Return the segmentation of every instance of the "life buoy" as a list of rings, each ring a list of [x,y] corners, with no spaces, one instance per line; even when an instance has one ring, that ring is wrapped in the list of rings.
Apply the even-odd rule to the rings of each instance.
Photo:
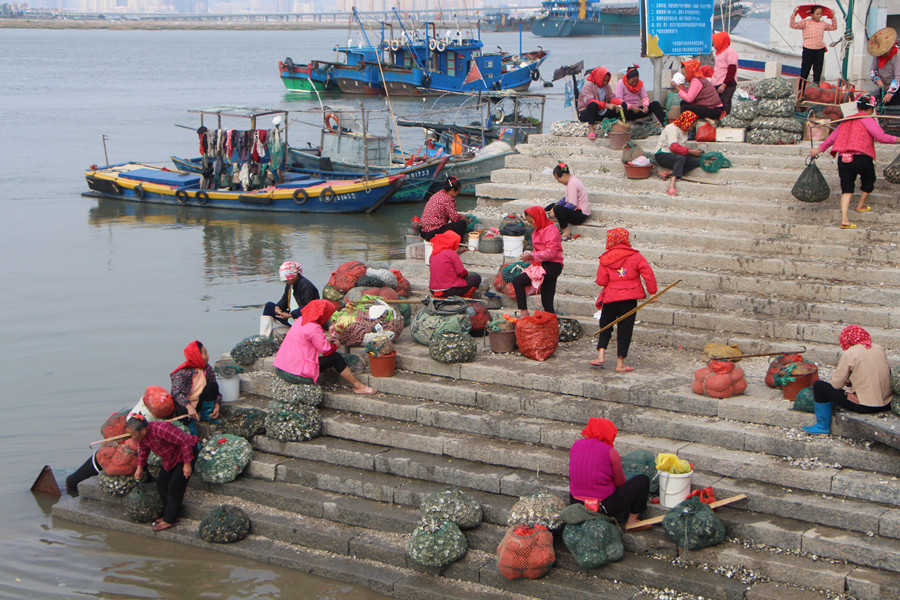
[[[323,203],[328,204],[334,201],[336,195],[331,187],[327,187],[320,193],[320,198]]]
[[[437,44],[437,40],[433,39],[432,37],[429,41],[429,50],[433,51],[436,50]]]
[[[308,200],[309,196],[308,192],[303,188],[297,188],[293,193],[293,200],[296,204],[301,205],[305,204]]]
[[[133,191],[137,199],[142,200],[145,198],[145,191],[141,184],[139,184],[133,188]]]
[[[209,197],[206,191],[201,190],[196,193],[195,197],[200,205],[207,205],[209,201]]]
[[[446,48],[446,44],[445,42],[441,40],[437,40],[436,43],[436,48],[435,48],[437,52],[443,52]]]
[[[533,81],[538,81],[541,77],[540,73],[538,69],[533,69],[530,74],[532,82]]]
[[[185,190],[180,189],[175,191],[175,198],[178,203],[182,204],[186,204],[188,200],[188,196]]]
[[[427,88],[430,87],[432,80],[431,74],[429,73],[424,73],[422,79],[422,86]]]
[[[333,132],[339,131],[340,125],[340,119],[334,112],[330,112],[325,115],[325,124],[328,129]]]
[[[392,39],[390,42],[390,47],[393,52],[395,52],[399,49],[400,45],[400,41],[396,39]]]
[[[286,57],[283,63],[285,70],[291,72],[295,69],[295,65],[294,63],[290,57]]]

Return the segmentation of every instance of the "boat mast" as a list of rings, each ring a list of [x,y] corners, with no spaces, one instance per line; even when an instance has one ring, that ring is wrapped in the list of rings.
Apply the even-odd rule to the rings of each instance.
[[[361,31],[365,39],[367,44],[370,49],[375,50],[370,41],[360,17],[360,16],[355,6],[352,9],[353,15],[356,19],[359,25]]]
[[[416,64],[424,73],[425,67],[420,63],[417,54],[413,48],[413,42],[407,31],[400,15],[396,7],[392,7],[392,10],[396,16],[409,46],[409,53]],[[427,22],[426,24],[426,30],[427,28]]]

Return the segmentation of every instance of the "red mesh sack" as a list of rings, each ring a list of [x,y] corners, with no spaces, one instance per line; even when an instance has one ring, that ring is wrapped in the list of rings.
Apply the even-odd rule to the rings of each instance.
[[[362,295],[369,295],[379,297],[388,300],[395,300],[399,299],[398,293],[393,289],[389,287],[374,287],[370,288],[366,288],[362,290]]]
[[[705,122],[698,126],[695,137],[695,140],[699,142],[716,142],[716,128]]]
[[[497,566],[500,572],[508,579],[512,580],[521,578],[536,579],[547,574],[550,570],[555,561],[555,556],[552,534],[542,525],[537,524],[533,527],[517,526],[509,529],[497,549]]]
[[[143,396],[143,403],[155,418],[162,419],[170,417],[174,411],[174,402],[168,391],[161,387],[157,386],[148,386]]]
[[[727,398],[741,394],[745,391],[747,386],[743,370],[732,362],[712,360],[705,366],[695,372],[695,377],[692,387],[692,392],[714,398]]]
[[[397,277],[398,284],[395,290],[399,296],[404,297],[408,297],[410,293],[411,289],[410,284],[408,280],[404,278],[400,270],[396,269],[388,269]]]
[[[517,323],[515,331],[517,346],[523,355],[534,360],[543,361],[553,355],[558,347],[559,339],[559,328],[557,318],[555,314],[543,311],[535,311],[532,315],[520,318]]]
[[[137,467],[138,442],[132,438],[128,438],[119,443],[113,442],[107,442],[97,451],[96,458],[97,463],[101,466],[105,473],[109,475],[130,475],[134,473]]]
[[[469,302],[469,306],[475,311],[475,315],[471,315],[471,320],[472,324],[470,332],[473,335],[482,335],[487,326],[487,324],[490,320],[491,316],[487,309],[485,304],[481,302]]]
[[[804,91],[804,97],[811,101],[818,101],[821,95],[820,89],[816,87],[808,84]]]
[[[781,387],[774,382],[774,377],[782,366],[790,362],[802,362],[803,360],[801,355],[797,354],[783,354],[776,357],[771,361],[765,377],[765,384],[769,387],[776,388]]]
[[[121,412],[113,413],[105,422],[101,427],[100,432],[103,439],[116,436],[125,433],[125,424],[127,419],[128,411],[123,411]]]
[[[339,266],[336,271],[331,274],[328,284],[336,288],[345,294],[354,287],[358,279],[366,274],[366,266],[362,263],[358,261],[348,261]]]

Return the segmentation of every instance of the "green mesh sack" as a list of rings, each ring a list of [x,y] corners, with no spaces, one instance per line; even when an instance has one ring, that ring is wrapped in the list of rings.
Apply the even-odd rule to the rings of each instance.
[[[636,475],[642,474],[647,476],[650,480],[650,490],[651,494],[658,492],[659,484],[657,474],[655,454],[647,449],[639,449],[628,453],[621,457],[622,466],[626,479],[629,479]]]
[[[400,304],[395,306],[403,319],[404,327],[409,327],[412,317],[412,309],[410,304]]]
[[[282,403],[273,400],[269,405],[265,424],[267,437],[284,442],[297,442],[312,439],[319,435],[321,428],[321,422],[317,408],[305,405],[300,405],[296,407],[285,407]]]
[[[559,341],[566,343],[578,340],[582,335],[583,330],[579,321],[575,319],[562,317],[558,317],[559,333]]]
[[[410,537],[407,553],[412,560],[423,565],[433,567],[445,567],[462,558],[467,550],[467,540],[456,524],[448,521],[442,521],[436,518],[422,518]]]
[[[446,315],[429,312],[427,308],[419,311],[412,320],[410,326],[410,332],[414,340],[418,343],[424,345],[429,345],[436,329],[439,325],[445,321],[457,320],[463,332],[471,330],[471,320],[466,311],[468,307],[467,303],[463,302],[464,307],[460,313]]]
[[[888,166],[883,170],[883,174],[886,180],[895,184],[900,184],[900,154],[898,154]],[[900,393],[895,389],[895,393]]]
[[[645,139],[651,136],[661,134],[661,128],[655,120],[651,121],[645,120],[643,121],[636,121],[632,123],[631,132],[631,139],[634,140]]]
[[[720,127],[733,128],[747,129],[750,125],[752,121],[749,119],[742,119],[738,118],[732,114],[728,114],[719,121]]]
[[[253,436],[265,433],[265,412],[259,409],[251,408],[236,408],[227,420],[220,420],[219,427],[219,433],[235,435],[250,440]]]
[[[806,160],[806,166],[800,175],[792,188],[791,193],[794,197],[803,202],[821,202],[827,200],[830,195],[830,187],[827,181],[816,164],[815,157],[808,157]]]
[[[781,130],[761,129],[747,131],[745,142],[756,145],[790,145],[795,144],[802,139],[802,135]]]
[[[732,103],[732,109],[729,116],[746,121],[752,121],[758,114],[758,102],[753,100],[744,100],[736,98]]]
[[[122,497],[129,493],[138,483],[133,475],[109,475],[102,471],[98,474],[98,488],[105,494],[117,497]]]
[[[158,478],[160,473],[162,469],[162,459],[156,453],[150,452],[147,459],[147,471],[153,478]]]
[[[775,77],[759,80],[753,86],[753,95],[761,99],[783,99],[788,98],[794,94],[793,84],[783,77]]]
[[[891,385],[892,389],[895,394],[900,394],[900,365],[896,365],[891,368]]]
[[[680,108],[681,99],[678,93],[674,91],[669,91],[666,97],[665,106],[666,111],[674,107],[679,106]]]
[[[258,359],[274,355],[278,349],[278,345],[269,338],[257,335],[246,338],[234,346],[230,353],[233,361],[239,365],[244,366],[250,366]]]
[[[779,99],[763,99],[758,102],[758,115],[761,117],[791,117],[796,110],[796,105],[793,98],[783,98]]]
[[[448,332],[446,333],[435,333],[429,344],[429,354],[433,360],[443,363],[457,363],[470,362],[475,359],[477,352],[477,344],[474,338],[468,334],[462,332],[456,333]],[[438,325],[438,329],[443,325]]]
[[[662,522],[663,529],[672,541],[681,548],[688,550],[696,550],[715,545],[723,541],[726,533],[724,524],[707,504],[700,502],[699,498],[693,497],[685,500],[672,509],[665,517]]]
[[[802,134],[803,132],[803,124],[798,120],[791,117],[783,117],[759,116],[751,122],[752,129],[773,129]]]
[[[705,171],[711,173],[715,173],[724,168],[730,168],[732,165],[731,161],[724,156],[721,152],[713,151],[704,153],[699,157],[700,167]]]
[[[505,283],[509,283],[518,275],[524,272],[524,270],[530,266],[530,262],[526,261],[517,261],[508,264],[501,267],[500,271],[502,278]]]
[[[815,404],[812,387],[807,387],[800,390],[795,397],[793,408],[795,410],[811,413],[814,412],[814,406]]]
[[[317,406],[321,404],[324,399],[324,393],[321,387],[315,384],[301,384],[289,383],[281,377],[271,377],[269,393],[271,398],[280,402],[287,406],[294,407],[302,405],[313,406]]]
[[[250,534],[250,519],[243,510],[236,506],[228,505],[221,505],[208,512],[200,523],[198,532],[200,537],[209,543],[233,543],[244,539]]]
[[[891,406],[891,410],[895,415],[900,416],[900,393],[894,392],[892,399],[890,406]]]
[[[331,285],[326,285],[322,291],[322,298],[333,301],[338,302],[343,300],[344,294],[338,289]]]
[[[457,489],[449,489],[430,494],[422,502],[419,512],[421,517],[433,517],[440,521],[449,521],[454,523],[461,529],[471,529],[476,527],[481,523],[483,515],[482,507],[469,495]]]
[[[205,483],[222,484],[233,481],[244,469],[249,463],[253,456],[253,450],[250,444],[244,437],[228,434],[217,434],[205,443],[198,454],[195,464],[195,468],[198,474]]]
[[[507,521],[508,526],[522,525],[527,526],[541,525],[551,530],[557,530],[562,526],[561,513],[566,506],[564,501],[547,491],[539,491],[527,496],[521,497],[511,509]]]
[[[164,509],[164,505],[157,490],[155,485],[150,483],[138,483],[132,490],[125,495],[122,502],[124,515],[132,521],[139,523],[148,523],[163,514]]]
[[[624,546],[617,525],[603,518],[587,519],[579,524],[567,523],[563,529],[562,537],[563,541],[582,569],[595,569],[615,561],[621,560],[624,555]]]

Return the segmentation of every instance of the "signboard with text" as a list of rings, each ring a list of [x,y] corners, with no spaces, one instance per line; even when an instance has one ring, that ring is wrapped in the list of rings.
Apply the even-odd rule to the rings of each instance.
[[[714,0],[641,0],[641,22],[642,56],[648,57],[697,55],[710,53],[712,49],[712,29]]]

